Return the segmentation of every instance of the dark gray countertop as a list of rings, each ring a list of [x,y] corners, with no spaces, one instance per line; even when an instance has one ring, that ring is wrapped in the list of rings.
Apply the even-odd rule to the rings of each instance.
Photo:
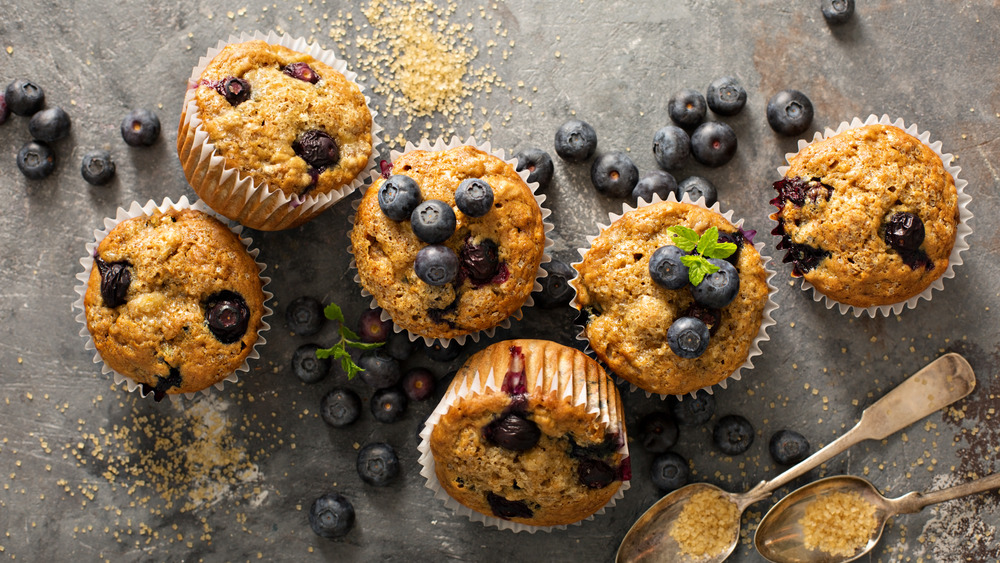
[[[941,487],[1000,467],[996,364],[1000,355],[998,270],[1000,94],[1000,10],[994,2],[860,2],[855,20],[836,30],[825,25],[816,1],[635,1],[461,2],[437,16],[462,27],[449,36],[479,53],[470,68],[483,70],[456,113],[406,121],[406,111],[378,118],[388,140],[473,134],[510,154],[533,145],[552,151],[553,132],[569,117],[587,119],[598,131],[600,151],[628,151],[642,172],[656,167],[650,149],[653,133],[668,122],[666,99],[683,86],[702,90],[718,75],[736,74],[749,92],[747,108],[728,121],[738,134],[736,159],[717,170],[690,164],[679,176],[703,174],[719,186],[721,204],[756,229],[777,261],[777,321],[753,370],[716,392],[719,415],[738,412],[753,422],[759,435],[748,453],[730,459],[711,447],[710,426],[683,429],[676,451],[692,460],[696,479],[741,491],[779,471],[767,453],[767,438],[779,428],[796,428],[817,447],[840,435],[872,401],[945,350],[963,353],[976,370],[980,385],[970,398],[882,442],[861,444],[795,484],[835,472],[864,475],[890,494]],[[633,443],[633,484],[618,505],[592,520],[554,533],[518,534],[487,528],[450,513],[425,487],[416,462],[417,428],[434,404],[413,404],[402,422],[377,424],[367,415],[350,429],[330,430],[317,415],[321,396],[345,377],[340,372],[311,387],[298,382],[288,366],[292,351],[305,341],[283,327],[284,306],[300,294],[338,302],[354,320],[367,305],[347,268],[348,201],[300,228],[276,233],[251,232],[271,279],[273,327],[250,374],[208,397],[155,404],[112,384],[83,348],[73,291],[85,244],[120,205],[194,195],[186,183],[173,147],[186,81],[199,56],[234,32],[275,30],[312,39],[344,56],[371,88],[388,78],[386,67],[359,40],[373,36],[360,2],[158,2],[57,1],[7,4],[0,15],[0,82],[26,77],[44,86],[49,106],[62,105],[74,119],[71,137],[57,143],[57,173],[43,181],[27,181],[15,167],[15,154],[28,137],[26,118],[12,116],[0,129],[0,242],[0,558],[22,561],[65,560],[610,561],[627,527],[660,495],[646,475],[651,457]],[[763,111],[769,95],[786,87],[805,91],[817,107],[813,131],[875,113],[916,123],[955,156],[972,199],[971,248],[943,290],[896,317],[857,318],[824,308],[793,283],[770,234],[770,185],[796,140],[772,134]],[[869,561],[983,561],[1000,559],[1000,498],[994,493],[931,508],[893,521]],[[549,190],[555,257],[568,261],[621,202],[595,194],[585,166],[556,161],[556,177]],[[358,510],[357,527],[340,542],[321,539],[310,531],[306,515],[313,498],[327,491],[343,491]],[[401,478],[387,489],[364,486],[354,470],[355,447],[373,440],[394,444],[404,464]],[[544,337],[575,345],[572,311],[531,311],[493,338]],[[154,108],[163,123],[162,141],[147,150],[128,148],[117,133],[122,116],[132,107]],[[93,188],[80,179],[79,162],[85,150],[109,148],[119,165],[111,187]],[[744,519],[745,536],[732,561],[759,561],[749,542],[768,501],[756,505]],[[664,404],[624,390],[629,423]],[[482,340],[449,365],[432,367],[442,376],[489,339]],[[329,325],[314,340],[332,343],[336,328]],[[347,383],[366,399],[372,394],[359,380]],[[373,92],[373,105],[386,107],[386,90]]]

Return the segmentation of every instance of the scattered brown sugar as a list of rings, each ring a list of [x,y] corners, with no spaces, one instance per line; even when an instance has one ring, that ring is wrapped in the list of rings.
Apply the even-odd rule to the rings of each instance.
[[[876,528],[875,505],[866,501],[856,493],[835,492],[819,497],[806,507],[805,514],[800,523],[803,529],[805,546],[811,550],[819,550],[833,555],[848,556],[852,555],[865,546]]]
[[[685,504],[676,522],[670,532],[671,536],[678,544],[683,553],[697,557],[716,555],[728,548],[736,539],[740,515],[736,505],[715,490],[705,490],[691,496]]]

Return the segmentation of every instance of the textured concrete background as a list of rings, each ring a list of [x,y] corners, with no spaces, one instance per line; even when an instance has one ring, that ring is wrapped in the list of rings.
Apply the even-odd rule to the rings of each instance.
[[[955,483],[998,469],[998,330],[998,141],[1000,129],[1000,7],[992,1],[930,2],[859,1],[855,21],[835,30],[824,24],[816,1],[634,1],[462,2],[439,17],[463,26],[459,35],[481,50],[471,66],[495,70],[499,83],[472,95],[452,123],[440,115],[407,127],[406,114],[380,117],[388,139],[475,133],[509,154],[533,145],[552,151],[553,133],[570,116],[587,120],[598,130],[599,151],[628,150],[642,172],[655,166],[650,149],[653,133],[668,122],[666,99],[683,86],[702,90],[719,75],[736,74],[749,92],[747,108],[730,122],[740,139],[737,157],[719,170],[690,165],[679,175],[704,174],[720,187],[720,202],[758,231],[777,263],[777,322],[753,371],[716,392],[719,415],[738,412],[751,420],[759,434],[748,453],[730,459],[711,447],[711,426],[683,429],[676,451],[692,460],[696,479],[740,491],[779,472],[767,453],[767,438],[779,428],[796,428],[818,447],[853,425],[866,405],[945,350],[965,354],[979,375],[979,388],[952,413],[939,413],[886,441],[860,445],[794,484],[837,472],[863,475],[893,495]],[[367,305],[347,271],[348,201],[291,232],[252,233],[272,281],[273,328],[250,374],[208,397],[154,404],[113,385],[83,348],[73,289],[85,244],[120,205],[194,195],[185,181],[173,148],[186,80],[201,55],[231,34],[262,29],[311,38],[357,64],[367,56],[356,38],[372,36],[360,2],[110,2],[99,0],[16,1],[0,9],[0,83],[26,77],[44,86],[49,104],[63,106],[74,120],[71,137],[57,143],[57,173],[42,182],[24,179],[15,166],[16,150],[29,139],[26,119],[14,116],[0,128],[0,430],[0,558],[24,561],[94,560],[577,561],[610,561],[626,529],[659,495],[646,473],[651,458],[633,443],[633,485],[616,507],[588,522],[552,533],[514,534],[480,526],[448,512],[424,487],[418,472],[415,432],[434,404],[413,404],[402,422],[376,424],[367,412],[353,428],[331,431],[317,415],[320,397],[345,378],[339,371],[315,386],[300,384],[289,368],[290,353],[304,341],[283,327],[284,305],[301,294],[339,302],[353,321]],[[770,185],[796,140],[773,135],[763,115],[767,98],[784,87],[804,90],[817,107],[813,131],[874,112],[917,124],[955,154],[973,201],[971,248],[942,292],[897,316],[855,319],[824,308],[792,282],[770,235]],[[983,561],[1000,559],[1000,498],[991,493],[895,519],[869,561]],[[589,166],[558,161],[548,204],[554,211],[554,256],[570,262],[597,224],[623,203],[597,195],[589,183]],[[317,495],[334,490],[349,496],[358,512],[357,527],[340,542],[316,537],[307,524],[308,506]],[[355,446],[388,440],[404,462],[401,478],[389,488],[363,486],[354,469]],[[575,345],[572,311],[530,311],[495,339],[536,335]],[[117,130],[123,115],[132,107],[154,108],[164,125],[161,142],[144,151],[125,146]],[[92,188],[79,177],[80,156],[98,146],[110,149],[119,166],[111,187]],[[768,501],[755,506],[744,519],[745,536],[732,561],[759,561],[748,540]],[[664,404],[624,390],[629,423]],[[443,376],[485,339],[447,366],[429,364]],[[328,325],[314,340],[332,343],[336,327]],[[348,383],[367,400],[371,392],[359,381]],[[364,85],[376,86],[378,77],[363,71]],[[386,96],[373,93],[373,105],[385,105]]]

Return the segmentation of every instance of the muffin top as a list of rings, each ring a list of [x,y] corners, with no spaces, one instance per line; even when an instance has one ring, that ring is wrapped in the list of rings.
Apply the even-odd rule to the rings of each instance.
[[[587,313],[585,332],[591,347],[602,361],[616,374],[645,391],[666,395],[681,395],[718,383],[736,371],[746,360],[752,343],[760,329],[768,296],[767,274],[759,253],[737,228],[718,213],[690,204],[667,201],[648,205],[626,213],[596,237],[580,263],[574,265],[580,275],[570,282],[577,292],[574,305]],[[668,289],[652,280],[649,266],[651,257],[658,248],[675,245],[667,229],[676,225],[686,226],[700,235],[712,227],[737,244],[737,250],[729,259],[738,272],[739,288],[733,300],[720,309],[708,309],[696,303],[689,286],[678,289]],[[698,357],[682,358],[669,346],[668,331],[674,322],[684,316],[704,320],[711,333],[707,347]]]
[[[100,356],[113,369],[137,382],[158,399],[168,394],[196,392],[224,379],[241,366],[256,344],[264,310],[264,296],[258,267],[237,236],[214,217],[193,209],[169,210],[120,222],[98,245],[84,300],[87,325]]]
[[[204,68],[194,94],[203,128],[228,166],[290,196],[329,192],[347,185],[366,168],[372,149],[372,117],[360,88],[333,68],[309,55],[258,40],[226,45]]]
[[[782,235],[778,248],[787,250],[786,262],[793,262],[793,275],[803,277],[825,295],[841,303],[859,307],[886,305],[902,302],[922,292],[946,271],[960,218],[955,181],[945,169],[939,156],[929,147],[897,127],[877,124],[852,129],[810,144],[789,159],[790,166],[783,179],[773,185],[779,194],[772,202],[779,210],[771,217],[779,222],[773,234]]]
[[[357,210],[351,235],[351,242],[361,284],[391,316],[394,322],[412,333],[429,338],[450,339],[494,327],[518,310],[530,295],[544,252],[545,239],[542,212],[530,189],[510,164],[475,147],[464,145],[443,151],[414,150],[403,154],[393,165],[392,174],[411,178],[419,188],[419,201],[438,200],[454,211],[455,229],[441,244],[458,256],[458,272],[453,280],[442,285],[431,285],[416,274],[414,266],[418,253],[429,245],[415,235],[408,213],[398,221],[388,217],[380,207],[379,192],[388,179],[380,178],[366,191]],[[474,217],[463,213],[456,204],[455,191],[466,179],[482,179],[492,188],[493,204],[484,215]]]

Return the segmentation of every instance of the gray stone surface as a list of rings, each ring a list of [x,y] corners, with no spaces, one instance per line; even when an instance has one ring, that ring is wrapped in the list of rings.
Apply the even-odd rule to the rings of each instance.
[[[509,154],[533,145],[551,151],[555,128],[572,116],[590,121],[599,134],[599,151],[628,150],[642,172],[656,167],[650,149],[653,133],[668,122],[665,100],[682,86],[703,89],[718,75],[735,74],[750,93],[746,110],[729,119],[740,141],[736,159],[717,170],[691,164],[678,175],[704,174],[719,186],[721,203],[756,229],[776,260],[779,311],[756,368],[716,393],[719,414],[741,413],[755,424],[758,439],[742,457],[726,458],[711,447],[711,426],[684,428],[675,450],[691,460],[696,479],[740,491],[780,471],[767,455],[767,439],[779,428],[796,428],[818,447],[842,433],[874,399],[943,351],[961,352],[979,375],[979,387],[954,413],[940,413],[881,443],[863,443],[795,484],[836,472],[864,475],[889,494],[939,487],[997,469],[998,330],[998,132],[1000,128],[1000,12],[995,2],[859,2],[856,19],[839,29],[825,25],[816,2],[687,0],[682,2],[563,0],[556,2],[460,2],[448,17],[481,52],[472,66],[492,65],[504,85],[469,96],[461,128]],[[355,62],[365,57],[355,38],[372,36],[359,4],[329,1],[225,3],[187,0],[172,3],[16,0],[0,10],[0,83],[26,76],[45,87],[48,104],[64,106],[74,120],[71,137],[57,143],[57,173],[42,182],[24,179],[15,166],[16,151],[28,138],[26,118],[12,116],[0,129],[0,440],[0,559],[27,561],[331,560],[336,561],[610,561],[626,529],[660,495],[646,475],[651,457],[632,443],[634,479],[622,502],[594,520],[553,533],[515,534],[484,527],[451,513],[424,487],[418,472],[415,432],[433,404],[414,404],[401,423],[377,425],[368,413],[352,428],[331,431],[317,415],[321,396],[344,383],[368,399],[372,392],[338,372],[316,386],[301,385],[288,368],[292,351],[307,340],[289,333],[282,320],[285,304],[302,294],[339,302],[353,321],[367,305],[347,268],[348,201],[302,227],[287,232],[251,233],[272,278],[274,316],[262,355],[238,384],[192,400],[154,403],[113,384],[83,347],[73,291],[85,244],[120,205],[193,195],[175,156],[176,125],[189,71],[207,49],[233,33],[263,29],[312,38]],[[897,316],[853,318],[816,303],[791,280],[770,235],[771,181],[796,140],[773,135],[763,115],[768,96],[789,86],[807,92],[817,108],[812,132],[861,115],[884,114],[920,125],[955,155],[973,200],[972,247],[942,292]],[[993,493],[895,519],[869,561],[983,561],[999,559],[1000,499]],[[569,165],[558,160],[547,203],[554,211],[554,257],[569,261],[621,201],[601,197],[591,188],[587,165]],[[320,539],[309,530],[306,513],[313,498],[334,489],[348,495],[358,511],[357,528],[341,541]],[[403,462],[402,478],[388,488],[365,487],[354,473],[355,448],[372,440],[393,443]],[[493,339],[533,335],[575,344],[572,312],[530,311]],[[121,118],[132,107],[154,108],[164,124],[161,142],[146,150],[127,148],[117,132]],[[118,163],[118,178],[107,188],[92,188],[79,177],[80,157],[91,148],[109,148]],[[405,130],[405,115],[380,117],[388,138],[444,135],[451,126],[439,116]],[[666,403],[623,389],[630,424]],[[768,501],[755,506],[744,522],[745,537],[732,561],[759,561],[748,540]],[[338,43],[328,36],[346,11],[356,26]],[[329,325],[311,341],[333,343],[336,328]],[[441,376],[460,365],[461,359],[434,368]]]

